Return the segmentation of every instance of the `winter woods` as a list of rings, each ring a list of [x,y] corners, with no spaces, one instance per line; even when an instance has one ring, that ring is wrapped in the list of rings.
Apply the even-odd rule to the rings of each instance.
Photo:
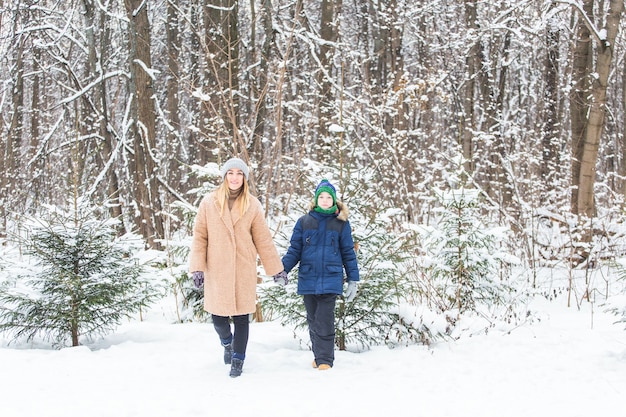
[[[81,196],[107,208],[109,217],[122,219],[117,233],[139,232],[147,247],[162,250],[176,234],[189,232],[183,207],[195,207],[201,196],[194,191],[205,186],[194,168],[238,156],[254,165],[253,190],[261,197],[272,226],[280,233],[282,215],[302,209],[297,200],[307,194],[319,166],[334,172],[344,200],[359,202],[363,221],[379,221],[379,214],[392,209],[395,215],[385,225],[390,233],[404,224],[430,224],[441,218],[436,190],[479,189],[486,223],[512,228],[513,237],[503,244],[529,265],[564,262],[579,265],[591,260],[621,256],[617,224],[623,223],[626,165],[624,139],[626,83],[624,0],[613,0],[456,2],[395,0],[321,1],[218,0],[112,1],[73,0],[60,2],[0,0],[0,238],[13,234],[17,213],[37,213],[43,204],[62,205],[76,187]]]
[[[345,2],[195,1],[102,2],[82,1],[59,2],[3,0],[0,27],[1,84],[0,123],[2,235],[12,212],[36,210],[37,204],[63,201],[76,170],[83,192],[98,201],[110,201],[111,216],[125,216],[124,230],[138,229],[152,248],[167,236],[170,203],[188,198],[186,192],[196,185],[189,166],[219,161],[232,154],[241,155],[259,167],[255,185],[259,193],[271,198],[299,191],[299,173],[304,168],[303,157],[347,168],[341,173],[346,186],[363,168],[372,171],[385,204],[401,208],[407,221],[421,221],[430,209],[424,201],[430,185],[444,181],[451,154],[463,154],[473,185],[485,191],[515,223],[525,222],[535,207],[594,218],[623,200],[624,64],[623,1],[411,2],[398,0]]]

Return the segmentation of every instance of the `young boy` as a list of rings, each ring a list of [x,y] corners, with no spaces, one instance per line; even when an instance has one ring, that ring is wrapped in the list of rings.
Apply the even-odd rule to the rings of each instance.
[[[308,214],[304,215],[296,222],[287,252],[282,259],[285,272],[289,273],[299,262],[298,283],[298,294],[302,295],[307,313],[307,319],[314,358],[313,367],[323,371],[333,367],[335,337],[334,312],[337,295],[342,295],[344,270],[347,276],[348,284],[345,296],[348,302],[356,296],[356,284],[359,279],[359,273],[350,224],[348,220],[349,211],[346,205],[337,200],[335,188],[328,180],[324,179],[318,185]],[[279,274],[276,282],[280,281]]]

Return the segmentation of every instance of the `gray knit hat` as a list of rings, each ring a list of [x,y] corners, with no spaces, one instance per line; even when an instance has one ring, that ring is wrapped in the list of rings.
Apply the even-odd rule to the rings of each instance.
[[[249,169],[245,162],[241,159],[237,158],[232,158],[225,162],[220,171],[223,178],[226,176],[227,172],[231,169],[238,169],[242,171],[247,181],[249,174]]]

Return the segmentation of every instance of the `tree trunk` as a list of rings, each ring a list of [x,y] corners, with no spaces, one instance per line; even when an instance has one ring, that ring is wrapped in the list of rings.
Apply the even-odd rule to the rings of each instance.
[[[219,83],[218,70],[225,49],[221,35],[221,28],[219,24],[221,17],[221,0],[204,0],[202,8],[202,20],[204,28],[204,49],[201,57],[205,61],[203,65],[198,63],[201,67],[203,76],[199,87],[208,98],[202,101],[199,121],[200,127],[201,145],[205,159],[199,160],[200,165],[209,162],[218,162],[221,150],[219,146],[219,138],[223,135],[220,131],[219,112],[221,100],[219,96],[222,90]]]
[[[328,136],[328,127],[333,121],[333,117],[335,114],[334,98],[332,91],[333,61],[335,49],[335,45],[338,38],[338,21],[337,17],[341,10],[342,1],[326,0],[322,0],[321,5],[320,33],[321,39],[318,58],[320,62],[317,77],[317,81],[320,88],[320,101],[318,107],[318,115],[319,131],[320,137],[324,138]],[[332,149],[324,149],[323,153],[327,156],[332,155]],[[326,144],[330,142],[322,142]]]
[[[234,151],[235,156],[245,153],[246,147],[239,131],[240,115],[239,101],[240,103],[239,92],[240,88],[239,81],[239,75],[240,62],[239,53],[240,43],[238,25],[238,0],[224,0],[224,6],[225,14],[222,21],[222,33],[225,39],[225,62],[220,62],[220,68],[223,68],[220,75],[222,90],[224,97],[222,105],[222,117],[235,144]]]
[[[41,62],[42,52],[40,47],[33,45],[31,54],[33,71],[32,82],[31,109],[29,143],[29,148],[26,154],[30,163],[28,169],[30,178],[32,178],[30,188],[34,201],[39,202],[41,193],[43,180],[35,173],[43,172],[45,165],[42,158],[34,159],[37,152],[41,134],[41,115],[45,112],[42,108],[42,95],[41,91],[42,81],[42,69],[39,64]]]
[[[7,221],[5,209],[6,200],[5,197],[5,181],[6,177],[5,162],[5,154],[6,148],[4,144],[5,142],[0,136],[0,239],[3,241],[7,234],[6,225],[7,227]],[[4,132],[4,122],[3,117],[0,117],[0,132]],[[0,0],[0,9],[4,10],[4,0]],[[0,14],[0,27],[2,27],[3,18],[3,14]]]
[[[606,18],[606,39],[601,41],[597,47],[596,67],[591,88],[590,106],[588,114],[587,126],[584,132],[584,140],[581,159],[578,200],[578,213],[591,217],[595,216],[594,188],[595,184],[597,159],[600,140],[605,123],[607,87],[610,74],[615,40],[618,32],[620,19],[624,9],[624,0],[611,0]]]
[[[267,117],[267,104],[266,106],[268,88],[270,83],[266,73],[269,71],[269,64],[272,59],[272,49],[275,42],[275,37],[273,27],[272,4],[270,0],[264,0],[263,3],[262,19],[265,37],[261,52],[260,61],[260,73],[258,89],[260,93],[258,97],[259,102],[257,116],[257,123],[255,127],[255,135],[262,138],[265,127],[265,120]]]
[[[384,68],[383,88],[386,89],[390,86],[392,90],[387,93],[395,96],[395,107],[393,115],[386,114],[384,117],[384,130],[389,135],[394,134],[399,131],[402,132],[406,129],[405,110],[405,106],[403,92],[406,82],[403,78],[404,66],[404,62],[402,52],[403,28],[398,13],[398,4],[397,0],[386,0],[386,8],[383,19],[385,39],[384,49],[382,52],[383,58],[381,63]]]
[[[118,176],[113,166],[109,162],[116,157],[114,139],[111,129],[109,129],[110,117],[107,104],[108,92],[106,81],[102,79],[93,91],[92,101],[94,107],[92,111],[97,121],[94,121],[100,141],[96,157],[100,169],[107,169],[106,182],[104,189],[105,197],[108,201],[109,213],[111,217],[117,219],[121,218],[122,212],[120,197],[120,188]],[[89,49],[87,67],[87,76],[101,77],[106,66],[107,52],[105,47],[110,44],[110,30],[107,21],[107,13],[99,8],[90,0],[83,0],[85,11],[85,24],[87,28],[87,40]],[[125,234],[124,222],[120,222],[117,231],[118,235]]]
[[[621,142],[621,153],[619,177],[620,191],[621,195],[626,197],[626,131],[622,133]],[[623,63],[622,74],[622,125],[624,130],[626,130],[626,59]],[[626,198],[624,200],[626,203]],[[622,210],[625,208],[623,206]]]
[[[494,94],[493,88],[489,88],[487,101],[483,100],[487,109],[487,130],[494,139],[493,148],[490,159],[492,164],[489,168],[490,176],[490,187],[493,197],[499,197],[502,207],[511,209],[513,202],[513,185],[510,179],[506,148],[501,131],[501,122],[503,118],[503,112],[504,102],[506,95],[506,80],[509,66],[501,64],[493,64],[499,66],[498,86],[497,90],[499,94]],[[509,62],[509,53],[511,32],[507,31],[504,37],[502,49],[502,59],[498,58],[499,51],[495,52],[495,57],[490,61],[495,62]],[[514,213],[519,213],[519,210],[513,210]],[[486,83],[489,77],[483,80]]]
[[[131,78],[130,83],[130,93],[132,102],[131,113],[134,122],[131,129],[133,144],[133,153],[132,157],[134,172],[134,196],[137,207],[136,225],[150,247],[160,249],[159,239],[164,238],[164,229],[161,216],[161,206],[155,159],[156,115],[154,100],[153,78],[151,61],[150,26],[147,7],[147,3],[142,0],[125,0],[127,14],[130,23],[129,40],[130,51],[129,56]]]
[[[189,23],[190,27],[194,29],[189,36],[189,58],[188,71],[189,75],[188,88],[193,92],[202,91],[204,87],[205,77],[208,71],[203,71],[202,65],[203,59],[207,52],[203,41],[201,29],[204,25],[204,17],[207,10],[203,0],[191,0],[189,7]],[[215,157],[211,152],[214,147],[208,134],[207,124],[205,121],[208,116],[206,103],[200,99],[193,101],[192,112],[193,117],[191,123],[196,129],[189,129],[187,134],[185,143],[189,152],[188,164],[202,164],[215,161]],[[198,178],[192,175],[189,179],[189,187],[194,188],[198,183]]]
[[[7,142],[5,158],[5,170],[6,182],[5,186],[8,197],[17,189],[17,177],[20,167],[20,162],[18,156],[21,150],[23,123],[22,119],[24,103],[24,64],[23,59],[24,43],[23,38],[20,38],[15,53],[15,71],[12,78],[12,102],[13,110],[7,138]]]
[[[481,69],[480,54],[480,46],[477,42],[473,42],[466,60],[465,90],[463,94],[463,118],[461,126],[460,138],[464,161],[464,169],[470,176],[474,171],[475,167],[474,156],[474,142],[473,137],[474,127],[474,114],[476,83],[476,74]],[[465,0],[465,22],[468,30],[474,33],[477,29],[477,13],[475,0]]]
[[[390,41],[389,48],[391,71],[393,79],[393,92],[397,95],[396,100],[396,113],[393,124],[393,129],[404,135],[406,134],[407,124],[406,116],[407,112],[407,105],[405,102],[405,90],[407,81],[404,77],[404,58],[402,53],[403,31],[402,21],[400,18],[398,4],[397,0],[392,0],[389,6],[391,13],[391,20]]]
[[[181,47],[181,42],[179,34],[178,20],[178,0],[168,0],[167,5],[166,40],[167,58],[167,66],[168,70],[166,82],[167,99],[166,97],[167,116],[169,120],[169,126],[167,132],[167,141],[166,146],[169,163],[167,176],[166,178],[168,183],[182,183],[183,172],[179,169],[181,157],[181,140],[179,105],[179,77],[181,76],[179,64],[179,59]]]
[[[253,23],[258,19],[261,23],[264,39],[259,52],[257,52],[256,37],[256,25],[252,25],[252,32],[251,39],[253,56],[251,57],[254,63],[258,63],[258,67],[254,65],[250,72],[252,76],[250,80],[253,107],[251,116],[253,121],[252,143],[249,147],[252,151],[255,158],[259,161],[264,160],[264,147],[263,143],[266,132],[268,113],[267,107],[268,93],[270,86],[270,79],[268,75],[270,62],[272,61],[272,48],[275,47],[275,36],[273,24],[272,4],[271,0],[261,0],[261,9],[257,16],[252,16]],[[256,0],[250,0],[252,6]]]
[[[558,116],[559,101],[558,96],[559,86],[558,82],[559,72],[559,27],[557,21],[553,18],[547,22],[546,33],[546,54],[544,66],[544,76],[545,82],[544,97],[545,107],[543,112],[542,133],[542,155],[540,169],[540,176],[543,190],[540,194],[539,198],[541,205],[557,203],[551,200],[559,171],[559,141],[560,121]]]
[[[214,153],[221,153],[220,138],[225,139],[231,154],[238,155],[244,152],[246,147],[239,130],[239,51],[238,16],[238,0],[208,0],[204,15],[205,35],[205,42],[208,53],[205,76],[206,80],[205,84],[210,98],[205,104],[205,115],[202,119],[207,121],[214,126],[205,125],[207,136],[216,138],[215,145],[211,144]]]
[[[576,41],[573,53],[572,77],[574,84],[570,100],[572,147],[571,178],[571,209],[574,214],[579,214],[578,201],[581,166],[587,118],[589,86],[592,67],[591,61],[592,55],[591,51],[592,47],[589,29],[585,23],[583,16],[579,16],[577,27]],[[593,16],[593,0],[583,0],[584,13],[589,17]]]

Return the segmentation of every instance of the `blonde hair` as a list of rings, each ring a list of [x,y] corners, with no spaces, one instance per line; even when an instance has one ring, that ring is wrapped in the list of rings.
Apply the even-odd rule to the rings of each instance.
[[[216,200],[220,206],[221,210],[220,214],[223,215],[224,207],[228,205],[228,200],[230,196],[230,189],[228,186],[228,182],[224,179],[223,183],[216,189]],[[242,188],[243,186],[243,190],[237,198],[240,208],[240,213],[242,217],[248,209],[250,205],[248,181],[244,178]]]

